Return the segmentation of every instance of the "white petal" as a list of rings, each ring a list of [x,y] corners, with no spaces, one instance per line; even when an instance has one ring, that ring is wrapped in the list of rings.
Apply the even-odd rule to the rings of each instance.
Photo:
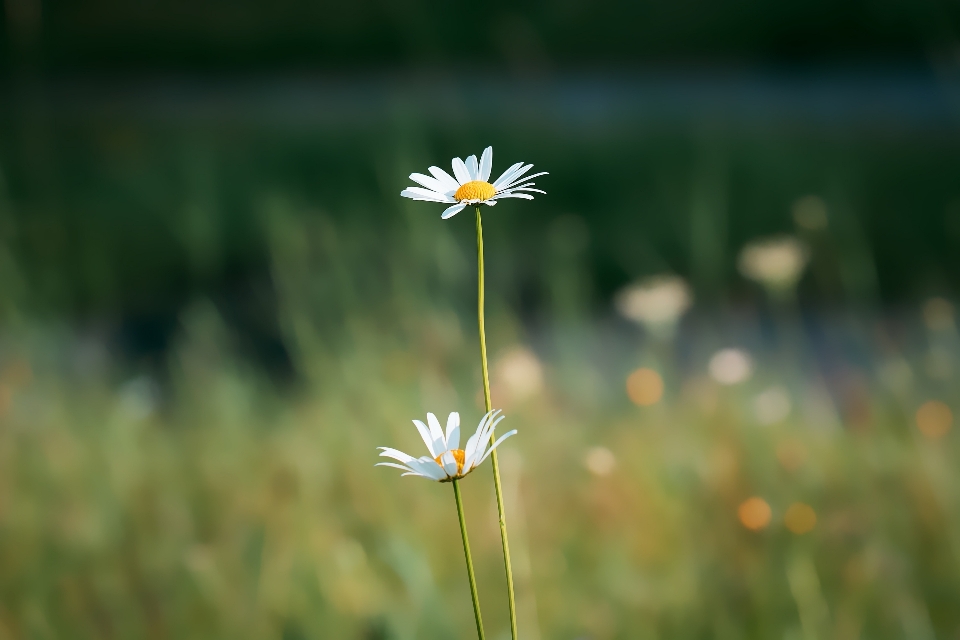
[[[490,411],[482,417],[474,434],[468,440],[467,444],[464,449],[466,458],[470,456],[476,448],[479,437],[483,434],[484,429],[490,417],[495,411]]]
[[[482,181],[489,181],[489,179],[492,167],[492,146],[488,146],[482,153],[479,165],[479,174],[478,179]]]
[[[458,465],[455,458],[452,453],[453,452],[447,451],[441,458],[442,466],[444,471],[448,477],[454,477],[458,475]]]
[[[401,192],[400,196],[422,201],[429,201],[445,203],[453,202],[453,199],[443,194],[419,187],[408,187]]]
[[[486,429],[485,430],[485,434],[488,440],[493,431],[495,430],[497,425],[503,420],[504,420],[506,416],[502,415],[497,415],[489,421]],[[501,410],[497,410],[497,413],[499,414]]]
[[[490,442],[495,431],[496,426],[506,417],[501,415],[494,420],[488,421],[488,422],[483,431],[479,436],[478,441],[473,453],[472,460],[475,462],[481,457],[487,445]]]
[[[494,423],[494,418],[500,413],[500,409],[496,409],[488,412],[480,419],[480,423],[477,427],[477,432],[467,441],[467,445],[463,452],[465,457],[464,462],[464,466],[480,452],[483,451],[484,444],[489,437],[489,429]],[[501,415],[500,420],[504,419]]]
[[[408,465],[415,471],[433,480],[440,480],[447,477],[441,466],[432,459],[424,457],[418,460],[413,461]]]
[[[448,417],[446,428],[446,440],[447,448],[451,450],[459,449],[460,435],[460,418],[458,412],[451,412]]]
[[[513,197],[516,198],[520,198],[529,200],[533,200],[534,197],[526,194],[520,193],[506,193],[504,194],[498,194],[492,197],[494,199],[509,198]]]
[[[444,183],[435,178],[418,173],[412,173],[408,178],[421,185],[425,188],[434,192],[444,195],[452,195],[449,188],[445,187]]]
[[[549,172],[540,172],[526,176],[522,176],[525,170],[520,172],[517,176],[502,184],[497,186],[497,190],[508,189],[516,185],[521,182],[525,183],[544,175],[549,175]],[[533,165],[529,165],[529,169]]]
[[[482,204],[490,206],[493,206],[497,204],[495,200],[493,198],[481,201],[481,205]]]
[[[385,462],[381,462],[374,465],[375,466],[382,466],[395,468],[400,469],[407,472],[412,472],[412,469],[406,466],[398,464]]]
[[[532,176],[527,176],[515,181],[513,181],[509,184],[504,185],[497,189],[498,192],[507,191],[518,187],[531,186],[535,185],[533,178],[543,174],[535,174]]]
[[[478,168],[478,161],[476,155],[472,155],[466,159],[465,164],[469,174],[472,181],[478,180],[479,173]]]
[[[440,199],[432,197],[430,198],[423,197],[409,192],[406,188],[399,194],[403,197],[418,201],[442,202]]]
[[[501,176],[494,185],[496,189],[502,188],[515,181],[521,176],[532,168],[533,164],[522,165],[522,164],[508,175]]]
[[[464,448],[465,454],[465,460],[464,467],[467,468],[469,463],[473,456],[472,455],[476,449],[477,443],[479,439],[476,433],[468,439],[467,443]]]
[[[478,449],[482,448],[482,445],[479,445],[481,435],[479,432],[472,435],[468,440],[464,448],[465,455],[464,466],[468,467],[470,462],[473,458]]]
[[[452,176],[440,168],[432,165],[428,170],[443,186],[443,193],[451,192],[455,192],[460,186]]]
[[[464,184],[471,181],[469,172],[463,160],[458,157],[452,159],[452,167],[454,174],[460,185]]]
[[[432,457],[439,455],[440,451],[435,451],[433,445],[433,439],[428,428],[422,421],[414,419],[413,422],[417,428],[426,446]]]
[[[531,192],[535,193],[546,194],[546,192],[542,190],[531,187],[516,187],[508,190],[504,192],[504,196],[506,194],[518,192]]]
[[[505,183],[504,178],[508,178],[512,173],[524,165],[522,162],[515,164],[511,166],[502,173],[492,184],[496,187],[498,184]]]
[[[416,186],[409,186],[404,191],[412,195],[417,197],[434,198],[445,199],[446,197],[444,193],[436,191],[432,189]]]
[[[464,209],[468,204],[464,202],[462,202],[451,206],[444,210],[441,216],[442,219],[447,219],[455,215]]]
[[[433,440],[433,450],[436,454],[434,457],[440,453],[448,450],[442,428],[436,416],[432,413],[427,413],[427,422],[429,426],[431,436]]]
[[[535,186],[537,182],[533,181],[521,180],[514,183],[499,190],[500,191],[509,191],[518,188],[524,187]]]
[[[516,434],[518,430],[513,430],[503,435],[489,448],[481,459],[473,466],[479,466],[500,444],[508,438]]]
[[[406,463],[416,458],[401,451],[387,447],[380,447],[379,449],[383,452],[379,455],[382,457],[389,457],[400,461],[401,462]]]

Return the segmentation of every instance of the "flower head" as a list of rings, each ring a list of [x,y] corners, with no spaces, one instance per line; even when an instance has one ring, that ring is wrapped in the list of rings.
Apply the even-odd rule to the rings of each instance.
[[[615,301],[618,310],[624,317],[652,329],[673,327],[694,301],[689,287],[683,278],[673,275],[661,275],[651,277],[626,287],[619,292]]]
[[[430,176],[418,173],[411,174],[409,178],[422,186],[405,188],[400,195],[410,199],[451,204],[440,216],[444,219],[452,217],[469,205],[476,204],[495,205],[500,198],[534,199],[530,192],[545,194],[545,192],[535,188],[532,179],[548,173],[544,172],[524,176],[534,165],[520,162],[511,166],[493,182],[489,182],[492,166],[492,147],[486,147],[479,160],[473,154],[464,161],[458,157],[452,160],[453,176],[436,166],[429,167]]]
[[[746,277],[774,290],[789,290],[797,284],[809,260],[809,251],[804,243],[792,236],[782,236],[755,241],[747,245],[741,250],[738,261],[739,270]]]
[[[464,477],[483,462],[503,441],[518,432],[513,430],[503,435],[491,446],[487,446],[492,432],[504,416],[498,416],[501,410],[494,410],[489,412],[482,418],[474,435],[469,438],[464,448],[460,450],[460,418],[457,412],[449,413],[445,434],[437,418],[432,412],[427,414],[427,425],[419,420],[413,420],[428,450],[430,455],[417,458],[392,448],[380,447],[381,456],[398,460],[401,464],[383,462],[376,465],[393,467],[405,471],[404,475],[415,475],[441,482],[446,482]]]

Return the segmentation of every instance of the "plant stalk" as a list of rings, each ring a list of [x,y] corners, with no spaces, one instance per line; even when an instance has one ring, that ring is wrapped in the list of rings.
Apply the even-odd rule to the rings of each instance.
[[[460,489],[458,480],[454,479],[452,482],[455,496],[466,563],[479,640],[485,640],[483,628],[477,587],[471,553],[469,543]]]
[[[494,480],[499,519],[499,527],[501,536],[507,585],[508,605],[512,640],[517,640],[517,625],[513,576],[509,548],[501,481],[498,460],[498,453],[495,449],[491,454],[491,463]],[[486,412],[491,412],[492,406],[489,379],[485,333],[484,306],[484,259],[481,212],[480,207],[476,207],[476,219],[478,258],[478,318],[480,349],[484,395]],[[490,440],[492,445],[495,441],[495,433],[491,431]]]

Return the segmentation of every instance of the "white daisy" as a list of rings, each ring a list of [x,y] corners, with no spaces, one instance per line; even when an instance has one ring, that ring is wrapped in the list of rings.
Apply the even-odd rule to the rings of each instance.
[[[451,160],[454,177],[438,167],[432,166],[428,169],[432,176],[416,173],[409,175],[410,179],[422,186],[405,188],[399,195],[417,200],[452,204],[442,214],[442,219],[450,218],[471,204],[495,205],[500,198],[518,198],[532,200],[531,192],[545,194],[545,192],[535,188],[532,179],[548,173],[544,172],[524,176],[534,165],[520,162],[511,166],[493,183],[488,182],[492,166],[492,147],[486,147],[478,161],[474,154],[465,161],[458,157]]]
[[[381,456],[398,460],[401,464],[385,462],[374,465],[394,467],[405,471],[404,475],[415,475],[441,482],[447,482],[464,477],[483,462],[503,441],[518,432],[513,430],[503,435],[491,446],[487,447],[492,432],[504,416],[498,416],[501,410],[494,410],[489,412],[482,418],[474,435],[470,437],[463,449],[459,449],[460,437],[460,418],[457,412],[449,413],[445,435],[436,416],[432,413],[427,414],[428,426],[419,420],[413,420],[430,454],[419,459],[392,448],[380,447]]]

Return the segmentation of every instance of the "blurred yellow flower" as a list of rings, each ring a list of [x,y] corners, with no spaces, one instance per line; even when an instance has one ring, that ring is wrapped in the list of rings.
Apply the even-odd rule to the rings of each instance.
[[[945,403],[935,400],[931,400],[926,402],[918,408],[915,417],[917,426],[923,435],[930,439],[936,440],[947,434],[952,427],[953,418],[951,409]]]
[[[449,413],[445,434],[436,416],[432,413],[427,413],[428,425],[419,420],[413,420],[430,454],[419,459],[398,450],[387,447],[379,447],[382,456],[398,460],[401,464],[384,462],[374,465],[394,467],[406,471],[402,476],[411,475],[420,476],[441,482],[446,482],[464,477],[483,462],[503,441],[518,432],[513,430],[503,435],[488,449],[487,445],[494,428],[505,416],[497,417],[501,410],[494,410],[489,412],[482,418],[474,435],[469,438],[464,449],[459,449],[460,437],[460,418],[457,412]]]
[[[417,173],[410,174],[409,178],[422,186],[405,188],[400,195],[411,199],[451,204],[440,216],[444,219],[452,217],[471,204],[495,205],[500,198],[518,198],[532,200],[531,192],[546,193],[534,187],[532,179],[548,173],[544,172],[524,176],[534,165],[520,162],[509,167],[493,184],[489,182],[492,166],[492,147],[486,147],[479,160],[473,154],[464,161],[458,157],[452,160],[453,176],[436,166],[429,167],[430,176]]]
[[[772,512],[770,506],[766,501],[759,497],[754,496],[744,501],[738,508],[738,516],[743,526],[754,531],[758,531],[768,526],[771,519]]]
[[[806,446],[799,440],[795,438],[788,438],[778,443],[776,450],[776,456],[778,461],[783,468],[788,471],[795,471],[801,467],[806,461],[808,455]]]
[[[628,396],[633,403],[640,406],[650,406],[657,403],[662,397],[664,389],[663,379],[657,371],[649,368],[639,368],[631,373],[627,378],[626,387]]]
[[[795,534],[800,535],[811,531],[815,526],[817,521],[817,517],[813,508],[806,504],[797,502],[790,505],[784,516],[784,523],[788,530]]]

